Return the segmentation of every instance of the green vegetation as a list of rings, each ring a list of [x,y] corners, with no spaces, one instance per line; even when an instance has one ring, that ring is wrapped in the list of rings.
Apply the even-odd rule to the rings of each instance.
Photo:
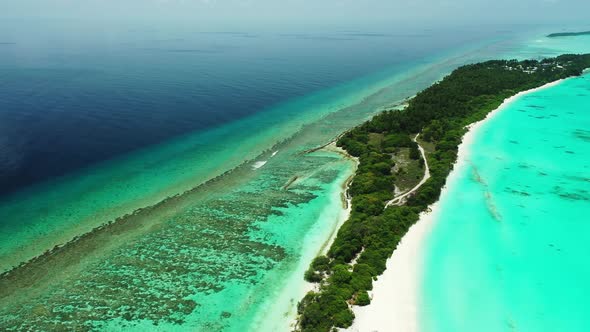
[[[491,111],[499,106],[504,99],[520,92],[560,79],[581,74],[585,68],[590,67],[590,55],[563,55],[556,58],[542,60],[510,61],[491,61],[461,67],[445,78],[417,95],[405,110],[384,112],[342,136],[338,144],[361,161],[349,191],[352,196],[352,212],[350,218],[344,223],[327,255],[316,258],[305,275],[306,280],[319,283],[319,291],[308,293],[299,304],[299,330],[306,332],[321,332],[350,326],[354,318],[350,305],[367,305],[370,301],[367,291],[372,290],[372,283],[385,269],[386,262],[410,226],[418,220],[419,214],[438,199],[442,188],[457,158],[457,150],[468,124],[482,119]],[[394,186],[399,179],[391,172],[394,165],[393,155],[404,149],[410,149],[410,157],[420,159],[416,144],[410,139],[418,133],[428,146],[427,155],[432,177],[403,205],[385,208],[385,202],[392,198]]]
[[[590,35],[590,31],[585,31],[581,32],[569,32],[557,33],[553,33],[546,36],[550,38],[560,37],[575,36],[586,35]]]
[[[401,193],[409,190],[415,186],[422,178],[424,174],[424,163],[420,156],[418,149],[400,148],[393,153],[393,157],[395,165],[392,171],[395,177],[395,184]],[[410,153],[415,150],[418,154],[417,159],[413,159]]]

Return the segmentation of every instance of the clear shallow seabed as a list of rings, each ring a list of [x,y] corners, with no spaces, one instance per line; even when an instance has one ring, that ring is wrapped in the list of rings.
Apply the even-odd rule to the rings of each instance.
[[[209,33],[204,36],[244,47],[244,40],[257,40],[251,53],[200,52],[171,46],[156,50],[134,49],[128,55],[95,50],[105,58],[102,70],[76,73],[66,86],[47,82],[63,83],[62,75],[72,72],[70,66],[84,68],[92,54],[76,49],[71,62],[61,63],[62,54],[39,58],[18,56],[32,45],[7,44],[3,54],[14,67],[0,68],[8,79],[3,86],[5,117],[23,131],[3,138],[3,171],[9,172],[25,164],[48,177],[52,172],[26,158],[9,158],[34,153],[35,141],[56,154],[46,164],[59,170],[60,162],[92,155],[114,153],[113,146],[141,147],[146,137],[167,135],[167,130],[190,127],[191,122],[229,117],[227,123],[184,134],[169,141],[74,170],[4,196],[0,205],[0,261],[4,270],[116,218],[119,222],[94,232],[0,281],[0,324],[1,328],[132,330],[265,331],[286,330],[306,286],[301,277],[309,262],[324,246],[344,213],[342,195],[344,183],[354,170],[354,163],[333,150],[306,151],[324,144],[384,108],[411,96],[459,65],[488,57],[501,38],[494,40],[450,34],[448,42],[426,34],[365,36],[357,33],[341,33],[334,36],[272,36],[265,43],[251,35]],[[311,93],[303,82],[297,87],[303,96],[273,104],[255,112],[257,103],[247,104],[239,117],[191,100],[177,100],[178,94],[199,95],[201,82],[193,78],[217,59],[224,59],[231,69],[240,70],[230,62],[245,56],[253,72],[266,71],[232,87],[242,89],[248,83],[282,98],[290,85],[305,81],[313,86]],[[278,44],[290,45],[288,63],[299,63],[301,71],[281,65],[281,60],[250,58],[260,54],[260,47]],[[248,100],[251,91],[216,93],[222,109]],[[372,49],[376,67],[355,68],[363,56],[356,42]],[[69,156],[63,142],[87,142],[93,149]],[[328,54],[343,52],[355,61],[323,66]],[[400,38],[416,45],[399,53],[391,42]],[[91,128],[95,122],[106,132],[72,132],[70,127]],[[161,121],[159,112],[144,114],[154,108],[170,112],[171,123]],[[214,80],[206,76],[203,82],[214,85],[225,80],[230,70]],[[32,76],[38,84],[32,88],[23,84],[22,76]],[[13,137],[26,138],[21,150],[10,144]],[[186,44],[194,41],[165,39],[156,43]],[[37,116],[44,118],[30,128],[24,125]],[[68,127],[56,126],[68,118],[77,120]],[[56,99],[46,104],[54,86],[58,88]],[[105,105],[100,92],[116,97]],[[285,82],[281,70],[297,76]],[[176,104],[159,105],[168,95]],[[119,60],[129,68],[122,77]],[[345,70],[346,75],[336,75],[335,66]],[[37,137],[39,129],[53,139]],[[368,72],[375,73],[350,80],[356,75]],[[15,95],[32,104],[27,108]],[[120,50],[121,44],[113,43],[111,50]],[[375,44],[386,49],[375,53]],[[97,99],[98,107],[88,102]]]
[[[121,218],[118,223],[84,238],[46,262],[0,285],[5,306],[0,309],[0,327],[9,327],[126,329],[141,330],[147,328],[214,331],[273,330],[286,327],[304,287],[300,277],[308,263],[325,244],[343,212],[341,192],[343,183],[354,170],[354,163],[333,151],[304,152],[325,143],[343,131],[363,121],[376,112],[417,92],[461,64],[495,57],[513,46],[498,39],[477,43],[470,41],[445,51],[423,50],[399,58],[400,63],[387,67],[385,59],[380,58],[382,69],[357,68],[352,74],[374,69],[375,74],[341,83],[314,81],[316,92],[299,91],[305,95],[205,130],[186,134],[170,141],[69,173],[4,197],[0,207],[2,219],[0,256],[3,270],[115,218]],[[200,59],[207,65],[223,51],[168,47],[165,53],[176,55],[171,58],[156,56],[155,64],[168,65],[167,60],[191,62],[186,56],[214,54],[211,58]],[[281,36],[321,44],[329,42],[341,45],[362,36],[345,37],[299,35]],[[163,80],[175,92],[190,92],[196,83],[183,76]],[[118,86],[120,96],[132,91],[133,100],[145,97],[127,86]],[[239,38],[240,43],[254,36],[230,33],[228,38]],[[182,113],[184,125],[200,117]],[[140,128],[141,138],[159,126]],[[139,114],[114,114],[133,120]],[[171,72],[180,74],[186,69],[179,65]],[[32,61],[37,66],[47,65],[45,59]],[[248,81],[254,84],[265,79],[255,77]],[[35,77],[52,74],[36,70]],[[145,118],[153,125],[161,120]],[[193,68],[188,73],[199,73],[199,68]],[[165,72],[156,69],[156,78]],[[35,288],[22,288],[35,282]],[[241,164],[231,173],[223,173]],[[203,182],[218,175],[215,181]],[[132,71],[141,69],[130,64]],[[346,50],[359,50],[349,45]]]
[[[555,86],[527,94],[504,106],[500,112],[481,126],[469,148],[468,163],[458,171],[457,176],[441,199],[440,211],[436,217],[435,226],[426,243],[420,324],[421,331],[526,331],[587,331],[590,325],[590,284],[590,265],[587,258],[590,254],[590,225],[587,221],[590,206],[590,74],[581,77],[568,79]],[[525,49],[527,55],[532,48],[546,53],[587,52],[589,38],[567,39],[536,41]],[[541,44],[553,46],[540,48]]]
[[[473,49],[475,36],[456,38],[452,32],[446,37],[386,34],[373,36],[351,33],[298,35],[268,34],[260,36],[242,33],[149,32],[124,32],[120,38],[94,36],[97,44],[85,45],[89,39],[58,30],[58,35],[65,34],[64,41],[45,31],[39,37],[2,35],[3,40],[18,41],[1,47],[0,126],[3,134],[0,138],[0,217],[0,272],[100,225],[183,192],[259,156],[263,152],[300,131],[302,127],[339,110],[346,110],[334,122],[309,144],[320,145],[379,110],[417,92],[458,64],[469,61],[471,55],[441,61],[457,50],[449,45],[466,44]],[[371,61],[357,61],[366,57],[362,47],[372,49]],[[7,188],[16,187],[22,189],[6,193]],[[399,42],[405,46],[400,50],[394,45]]]

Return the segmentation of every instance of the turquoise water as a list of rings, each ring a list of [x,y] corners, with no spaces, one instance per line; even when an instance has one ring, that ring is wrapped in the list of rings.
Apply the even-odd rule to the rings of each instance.
[[[482,46],[497,43],[496,39],[466,45],[388,67],[374,73],[280,103],[252,115],[203,132],[196,132],[107,161],[11,195],[0,204],[0,211],[7,221],[2,234],[1,261],[4,269],[115,218],[119,222],[94,232],[25,269],[19,269],[0,281],[0,297],[5,305],[0,310],[0,328],[22,330],[33,328],[43,330],[59,329],[240,331],[247,330],[272,331],[287,329],[294,316],[296,304],[304,294],[303,271],[335,230],[344,209],[341,201],[342,185],[354,169],[354,163],[336,152],[328,150],[305,153],[325,143],[379,111],[397,103],[423,89],[457,66],[491,56],[496,51],[493,47],[480,51]]]
[[[253,159],[263,152],[299,131],[303,125],[314,122],[331,113],[360,103],[366,98],[395,82],[407,72],[395,67],[371,75],[280,104],[262,113],[203,132],[194,133],[105,162],[79,172],[50,181],[11,196],[0,202],[0,213],[6,222],[1,225],[0,234],[3,244],[0,248],[0,271],[39,254],[57,244],[64,243],[78,234],[84,233],[102,224],[140,208],[153,205],[167,197],[184,192],[241,164],[245,161]],[[407,90],[401,90],[389,96],[386,105],[404,97],[403,93],[410,94]],[[362,119],[375,109],[365,107],[364,112],[357,112],[357,116]],[[324,137],[335,136],[340,132],[333,130]],[[375,101],[363,104],[376,105]],[[318,139],[317,145],[324,143]]]
[[[518,49],[518,53],[511,53],[512,57],[523,59],[546,57],[552,57],[568,53],[586,53],[590,52],[590,36],[563,37],[557,38],[547,38],[541,34],[535,38],[526,38],[521,48]]]
[[[182,135],[81,169],[34,185],[0,199],[0,241],[0,271],[4,271],[98,226],[139,209],[153,205],[168,197],[182,193],[257,157],[277,144],[297,133],[306,125],[313,123],[332,113],[344,110],[337,126],[329,127],[314,139],[314,144],[321,145],[344,130],[358,124],[377,111],[417,92],[458,65],[486,57],[486,53],[468,53],[486,45],[493,45],[496,40],[484,40],[463,45],[459,48],[429,53],[426,58],[407,59],[402,63],[385,66],[377,71],[294,98],[276,103],[246,117],[229,121],[223,125]],[[167,98],[175,98],[179,91],[173,89]],[[241,99],[231,97],[230,104],[240,103]],[[139,136],[146,136],[145,131],[140,131]],[[142,76],[133,79],[141,82]],[[181,70],[174,67],[171,72]],[[59,145],[51,148],[59,150]],[[321,86],[319,81],[313,84]]]
[[[569,79],[556,86],[528,94],[505,106],[501,112],[481,126],[469,150],[468,163],[458,170],[446,193],[441,199],[441,210],[437,216],[433,232],[427,240],[420,323],[422,331],[451,331],[455,332],[480,331],[587,331],[590,324],[589,312],[590,304],[590,267],[587,258],[590,253],[590,225],[586,214],[590,211],[590,125],[590,74],[582,77]]]
[[[424,32],[418,40],[415,32],[391,28],[380,32],[327,30],[298,33],[289,30],[205,31],[200,25],[170,24],[155,27],[141,22],[82,22],[40,19],[32,21],[7,19],[0,23],[0,271],[4,271],[109,221],[153,205],[168,197],[180,194],[255,158],[300,131],[303,127],[335,112],[351,107],[358,111],[345,124],[355,126],[379,108],[409,96],[436,78],[430,72],[415,80],[419,70],[427,71],[428,66],[460,48],[473,48],[474,40],[487,40],[495,33],[483,30],[459,35],[451,31]],[[338,125],[328,129],[312,143],[321,145],[347,127]],[[410,84],[394,85],[405,79],[411,80]],[[387,95],[379,92],[389,88]]]
[[[325,245],[343,212],[341,201],[342,185],[354,169],[354,163],[333,151],[305,152],[325,143],[379,111],[416,93],[460,65],[494,57],[514,48],[511,42],[497,36],[493,39],[472,41],[440,51],[428,50],[415,57],[407,55],[402,63],[387,62],[385,53],[378,58],[389,64],[369,74],[325,87],[321,71],[310,92],[269,106],[249,115],[203,131],[192,132],[79,170],[20,191],[3,199],[0,210],[4,224],[1,232],[0,263],[3,270],[115,218],[119,221],[110,227],[97,231],[27,270],[21,270],[15,279],[0,280],[0,295],[5,305],[0,310],[0,327],[19,329],[79,329],[120,330],[273,331],[286,329],[305,287],[301,277],[308,263]],[[341,40],[331,45],[335,49],[359,49]],[[372,40],[363,42],[391,49],[394,45]],[[228,104],[234,104],[241,99],[227,98]],[[178,74],[185,68],[180,66],[172,71]],[[413,44],[423,45],[423,41],[411,40]],[[354,65],[342,62],[343,69]],[[325,37],[315,43],[326,44]],[[290,86],[277,84],[279,90]],[[273,68],[283,68],[279,61]]]

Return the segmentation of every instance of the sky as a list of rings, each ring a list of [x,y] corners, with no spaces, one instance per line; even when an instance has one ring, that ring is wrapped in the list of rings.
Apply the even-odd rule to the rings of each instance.
[[[221,25],[228,24],[238,25],[283,24],[303,25],[308,24],[343,24],[347,22],[367,23],[372,22],[395,22],[401,24],[416,24],[420,26],[446,24],[462,24],[525,23],[552,23],[567,20],[580,21],[587,20],[590,9],[590,1],[585,0],[337,0],[0,0],[0,18],[55,18],[107,20],[155,20],[190,21]]]

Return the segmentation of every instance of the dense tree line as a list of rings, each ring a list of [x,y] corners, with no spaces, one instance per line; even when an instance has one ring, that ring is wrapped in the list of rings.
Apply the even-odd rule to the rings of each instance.
[[[320,283],[319,292],[309,292],[299,304],[299,330],[307,332],[320,332],[329,331],[335,327],[345,328],[351,325],[354,318],[350,305],[368,305],[370,301],[367,291],[372,290],[372,281],[384,271],[386,262],[410,226],[418,220],[419,214],[438,199],[447,177],[457,158],[457,150],[468,124],[482,119],[506,98],[522,91],[537,87],[556,80],[582,74],[584,69],[590,67],[590,55],[563,55],[552,59],[517,61],[491,61],[460,67],[447,77],[423,91],[411,100],[407,108],[401,111],[386,111],[376,116],[371,120],[351,130],[338,140],[338,145],[360,160],[360,164],[349,191],[352,196],[352,210],[350,218],[343,224],[326,256],[317,257],[305,274],[306,280]],[[391,171],[393,163],[391,154],[401,148],[410,148],[413,158],[420,158],[416,144],[410,138],[420,132],[424,140],[434,143],[435,151],[427,155],[432,177],[402,206],[391,206],[385,210],[385,202],[392,198],[395,178]],[[378,144],[369,144],[370,134],[380,134],[384,139]],[[356,259],[355,265],[349,264]]]

